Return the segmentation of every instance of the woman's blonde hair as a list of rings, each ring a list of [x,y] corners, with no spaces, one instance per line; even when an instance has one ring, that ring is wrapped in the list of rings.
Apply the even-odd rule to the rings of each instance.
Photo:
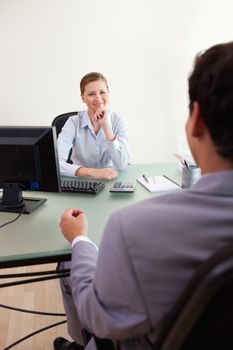
[[[95,72],[90,72],[83,77],[80,82],[80,91],[82,96],[84,93],[85,88],[88,83],[100,80],[103,80],[106,85],[108,91],[108,83],[106,78],[101,73]]]

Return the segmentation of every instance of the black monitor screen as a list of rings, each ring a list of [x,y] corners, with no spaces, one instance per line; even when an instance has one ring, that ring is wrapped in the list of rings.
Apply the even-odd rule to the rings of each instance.
[[[20,212],[25,205],[29,205],[36,208],[43,203],[39,204],[37,198],[22,198],[22,191],[27,190],[33,190],[55,192],[60,192],[60,177],[57,153],[56,140],[56,132],[54,127],[6,127],[0,127],[0,183],[3,188],[3,193],[0,205],[0,210],[7,211]],[[31,210],[26,208],[24,211],[26,213]]]

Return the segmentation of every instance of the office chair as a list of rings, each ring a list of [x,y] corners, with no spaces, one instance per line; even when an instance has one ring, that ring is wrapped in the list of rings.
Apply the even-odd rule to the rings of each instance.
[[[57,138],[64,125],[70,116],[76,115],[79,112],[67,112],[69,113],[64,113],[59,115],[53,119],[52,124],[52,126],[55,126],[56,130]],[[72,164],[71,157],[72,153],[72,149],[70,149],[68,157],[67,162]]]
[[[79,112],[67,112],[69,113],[64,113],[59,115],[53,119],[52,123],[53,124],[51,125],[56,127],[57,138],[60,132],[61,132],[62,128],[67,120],[68,120],[69,117],[77,114]]]
[[[161,332],[154,349],[165,350],[228,350],[233,349],[233,245],[228,245],[217,252],[203,263],[196,272],[194,276],[191,280],[177,304],[172,311],[170,317]]]
[[[233,245],[228,245],[217,252],[204,262],[200,266],[191,280],[186,287],[184,292],[165,320],[153,349],[156,350],[233,350]],[[94,336],[98,350],[103,350],[108,349],[106,341],[98,338]]]

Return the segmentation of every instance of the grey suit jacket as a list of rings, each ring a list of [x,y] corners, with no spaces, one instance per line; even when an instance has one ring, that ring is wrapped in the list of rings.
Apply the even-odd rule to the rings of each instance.
[[[72,254],[71,273],[73,295],[81,322],[89,329],[98,336],[118,340],[120,349],[151,349],[163,322],[172,306],[178,298],[197,267],[217,249],[233,241],[233,170],[205,175],[190,189],[176,192],[161,196],[155,196],[150,199],[114,213],[110,218],[106,226],[99,252],[96,251],[94,246],[87,242],[80,242],[74,246]]]

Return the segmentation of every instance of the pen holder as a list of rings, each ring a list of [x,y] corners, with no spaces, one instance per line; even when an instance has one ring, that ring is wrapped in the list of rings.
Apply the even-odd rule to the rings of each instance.
[[[188,168],[184,166],[182,168],[182,176],[181,187],[184,188],[188,188],[195,184],[200,177],[200,168],[194,165],[189,165],[189,167]]]

